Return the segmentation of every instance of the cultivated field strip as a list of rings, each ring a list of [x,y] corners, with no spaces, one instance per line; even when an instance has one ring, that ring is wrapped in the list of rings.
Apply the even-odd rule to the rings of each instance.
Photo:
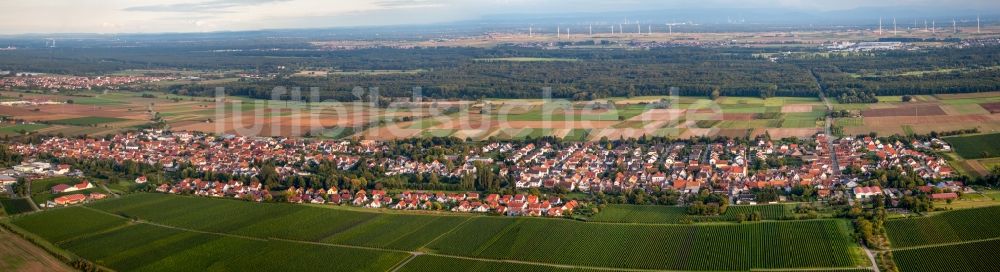
[[[1000,238],[1000,228],[996,228],[996,222],[1000,222],[1000,206],[951,211],[925,217],[891,220],[886,222],[887,232],[893,248],[902,248],[987,239],[994,238]]]
[[[62,246],[98,264],[122,271],[310,271],[385,271],[409,255],[403,253],[389,252],[373,250],[353,249],[277,241],[261,241],[183,231],[143,224],[135,224],[124,229],[70,242]]]
[[[688,216],[684,207],[663,206],[657,205],[628,205],[612,204],[604,208],[592,218],[593,221],[604,222],[629,223],[676,223]]]
[[[858,266],[858,252],[847,234],[847,225],[842,221],[823,220],[796,222],[774,222],[738,225],[717,225],[701,226],[667,225],[591,224],[568,221],[523,219],[514,220],[484,217],[476,219],[427,246],[437,253],[495,259],[507,259],[558,264],[641,269],[691,270],[747,270],[756,268],[829,267],[847,267]]]
[[[860,250],[850,239],[847,221],[823,220],[737,224],[688,225],[588,223],[561,219],[552,219],[402,214],[357,211],[286,204],[261,204],[239,201],[155,194],[137,194],[92,204],[88,207],[59,209],[18,218],[14,223],[32,232],[40,230],[49,241],[67,241],[59,245],[103,266],[118,270],[160,271],[178,267],[243,268],[254,271],[270,267],[281,271],[306,263],[328,262],[311,268],[336,271],[385,270],[397,266],[421,251],[443,258],[477,262],[472,267],[521,269],[522,265],[543,267],[522,269],[548,271],[558,268],[603,268],[665,270],[744,270],[757,269],[858,267],[865,265]],[[59,221],[67,213],[103,219],[99,226],[63,233],[46,232],[43,222]],[[402,269],[432,270],[436,266],[422,267],[428,257],[421,255],[406,262]],[[123,228],[125,220],[96,210],[140,220]],[[344,263],[338,267],[329,262]]]
[[[29,216],[17,218],[14,222],[19,227],[29,230],[33,233],[53,243],[58,243],[64,241],[83,235],[94,233],[121,226],[126,224],[127,220],[110,215],[80,207],[68,207],[70,208],[57,209],[46,212],[44,216]]]
[[[970,272],[997,271],[997,264],[996,260],[1000,255],[1000,240],[972,242],[950,245],[898,250],[893,250],[893,257],[901,271],[925,271],[929,272],[940,271]]]
[[[562,267],[495,261],[487,261],[456,258],[428,255],[421,255],[416,257],[398,270],[404,272],[428,271],[447,272],[484,272],[507,271],[532,272],[544,272],[548,271],[563,272],[582,272],[615,271],[613,270],[606,270],[579,268]]]
[[[277,205],[259,205],[238,201],[226,201],[197,197],[182,197],[159,194],[124,197],[118,200],[98,203],[92,207],[128,217],[137,218],[166,225],[212,232],[230,233],[245,236],[319,242],[401,250],[414,250],[461,223],[467,217],[395,214],[387,214],[307,207],[300,205],[281,204]]]

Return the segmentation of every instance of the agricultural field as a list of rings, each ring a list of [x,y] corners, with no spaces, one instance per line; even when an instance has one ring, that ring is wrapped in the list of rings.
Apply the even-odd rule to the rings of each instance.
[[[8,215],[14,215],[26,212],[32,211],[33,209],[31,205],[27,199],[20,199],[0,198],[0,206],[2,206],[3,211]]]
[[[421,255],[414,258],[401,267],[398,271],[408,272],[427,271],[452,272],[484,272],[507,271],[536,272],[545,272],[549,271],[562,272],[587,272],[610,271],[601,269],[568,268],[564,267],[496,261],[489,261],[455,258],[431,255]]]
[[[1000,144],[1000,133],[996,133],[992,134],[966,135],[962,136],[948,137],[942,138],[947,141],[960,156],[966,159],[976,159],[983,158],[1000,157]]]
[[[996,228],[994,222],[1000,219],[1000,207],[986,207],[980,208],[949,211],[922,217],[891,220],[886,222],[886,228],[891,243],[894,248],[900,248],[948,243],[953,243],[995,238],[1000,238],[1000,228]]]
[[[537,99],[489,99],[481,101],[445,101],[412,103],[389,109],[379,108],[366,103],[271,101],[231,96],[216,102],[210,98],[148,93],[113,92],[109,93],[84,93],[72,96],[30,93],[2,92],[5,97],[24,95],[26,99],[79,100],[86,103],[30,106],[0,106],[0,114],[29,121],[44,122],[49,126],[0,128],[0,133],[15,135],[23,129],[27,132],[71,135],[101,135],[135,128],[150,123],[155,112],[171,129],[225,133],[252,134],[268,136],[309,136],[325,138],[365,137],[371,139],[386,139],[451,136],[478,140],[493,137],[501,139],[552,136],[574,141],[624,137],[657,136],[680,138],[703,136],[754,136],[768,133],[775,137],[809,137],[822,130],[826,108],[816,97],[776,97],[765,99],[753,97],[723,97],[713,100],[702,97],[669,97],[665,96],[615,97],[592,101],[548,101]],[[1000,131],[1000,116],[990,113],[990,103],[1000,103],[1000,93],[986,93],[985,98],[949,95],[917,96],[919,101],[906,103],[890,99],[874,104],[834,104],[835,110],[846,109],[861,117],[839,118],[835,121],[849,135],[877,132],[881,134],[901,134],[976,128],[985,132]],[[661,100],[672,103],[669,109],[654,107]],[[612,100],[614,107],[593,107]],[[458,110],[445,112],[450,107]]]
[[[984,93],[922,95],[913,96],[914,102],[902,102],[900,97],[880,97],[879,103],[871,104],[843,104],[837,103],[833,105],[835,110],[847,110],[860,117],[846,118],[837,118],[835,125],[843,127],[846,135],[868,134],[873,131],[882,135],[901,134],[925,134],[935,131],[940,132],[976,128],[984,132],[1000,131],[1000,116],[988,108],[994,103],[1000,103],[1000,92],[986,92]]]
[[[92,210],[82,207],[69,207],[65,208],[55,209],[41,213],[32,214],[28,216],[15,218],[12,222],[15,225],[41,237],[50,242],[57,243],[75,238],[79,236],[102,231],[127,224],[126,220],[115,216]]]
[[[553,136],[571,140],[597,140],[601,138],[638,137],[643,135],[682,138],[697,136],[739,136],[764,134],[805,137],[817,133],[825,110],[818,99],[813,97],[779,97],[764,99],[749,97],[725,97],[715,101],[699,97],[681,97],[674,99],[664,96],[603,99],[599,101],[565,101],[545,106],[542,99],[494,99],[485,101],[486,105],[473,101],[446,101],[415,103],[401,107],[388,109],[377,108],[365,103],[270,101],[230,96],[217,102],[210,98],[173,95],[153,92],[142,93],[120,92],[82,92],[72,96],[34,93],[2,92],[7,97],[22,95],[26,99],[74,100],[74,104],[25,106],[0,106],[0,114],[14,118],[47,123],[47,127],[11,127],[8,132],[13,135],[23,130],[27,132],[70,135],[102,135],[136,128],[150,123],[154,115],[159,116],[171,129],[223,133],[255,134],[269,136],[310,136],[331,138],[362,137],[380,139],[415,137],[451,136],[476,139]],[[615,107],[608,109],[591,109],[590,104],[614,101]],[[663,99],[671,100],[671,109],[658,109],[652,105]],[[701,120],[714,120],[722,122],[705,128],[694,124]],[[441,110],[455,106],[460,111],[443,114]],[[548,114],[545,107],[555,107]]]
[[[665,206],[657,205],[626,205],[612,204],[600,210],[591,220],[598,222],[635,223],[658,223],[662,224],[677,223],[688,216],[684,207]]]
[[[49,125],[41,124],[17,124],[15,125],[6,125],[0,126],[0,135],[13,135],[33,132],[49,127]]]
[[[122,121],[126,120],[126,119],[110,117],[102,117],[88,116],[90,117],[85,117],[62,119],[48,121],[53,124],[69,125],[80,126],[89,126]]]
[[[385,271],[409,255],[404,253],[384,252],[379,251],[257,239],[250,239],[184,231],[143,224],[135,224],[118,230],[99,234],[67,242],[61,245],[71,251],[98,264],[122,271],[142,270],[149,271],[207,270],[222,269],[239,271],[294,270],[351,271]]]
[[[618,225],[579,223],[574,221],[533,219],[476,218],[427,246],[434,253],[460,255],[480,258],[503,259],[573,265],[643,269],[690,270],[746,270],[758,268],[825,267],[849,267],[861,265],[860,254],[847,234],[850,228],[845,221],[823,220],[793,222],[687,226],[683,225]],[[797,243],[818,236],[828,237],[814,243]],[[612,252],[632,252],[624,256]]]
[[[994,223],[1000,216],[1000,207],[990,207],[956,210],[937,213],[922,217],[888,220],[885,226],[891,243],[894,260],[901,271],[995,271],[994,255],[1000,251],[1000,233]],[[991,192],[978,198],[997,198],[995,193]]]
[[[996,271],[995,259],[1000,249],[1000,240],[987,240],[975,242],[929,247],[898,250],[893,250],[893,257],[900,270],[905,272],[916,271],[966,271],[970,272],[989,271]]]
[[[73,253],[115,270],[145,270],[156,271],[200,267],[261,269],[377,270],[384,271],[396,266],[405,271],[425,271],[432,269],[475,271],[479,269],[523,269],[529,271],[550,271],[576,265],[583,270],[621,268],[683,270],[735,270],[801,268],[853,268],[867,265],[858,246],[851,241],[849,222],[840,220],[821,220],[704,225],[591,223],[560,219],[518,218],[458,215],[454,216],[364,211],[321,205],[260,204],[241,201],[142,193],[76,207],[57,209],[16,218],[13,223]],[[818,242],[798,243],[816,236],[828,237]],[[411,251],[426,253],[408,260]],[[506,260],[534,262],[539,264],[514,263]]]
[[[135,218],[140,218],[168,225],[213,232],[220,232],[257,237],[272,237],[286,239],[404,250],[413,250],[464,221],[467,217],[451,216],[446,217],[402,214],[387,214],[336,209],[311,208],[293,205],[257,205],[236,201],[221,201],[204,198],[182,197],[154,194],[143,194],[92,204],[94,208]],[[171,211],[163,212],[163,207],[170,207]],[[244,216],[234,217],[229,214],[240,214]],[[323,224],[323,228],[309,227]]]
[[[52,256],[43,249],[20,237],[0,227],[0,271],[47,271],[64,272],[75,271],[58,259]]]

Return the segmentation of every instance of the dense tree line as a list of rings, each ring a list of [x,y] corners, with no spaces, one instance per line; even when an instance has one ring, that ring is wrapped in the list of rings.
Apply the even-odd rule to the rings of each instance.
[[[688,196],[687,202],[689,205],[687,209],[687,213],[693,215],[719,215],[724,214],[729,205],[729,198],[724,194],[715,193],[708,189],[703,189],[697,194],[693,194]]]
[[[827,58],[795,60],[800,64],[813,70],[824,90],[828,96],[840,98],[841,94],[846,94],[849,102],[871,103],[869,96],[880,95],[887,96],[913,94],[959,93],[993,91],[1000,87],[1000,48],[992,47],[971,47],[959,49],[951,48],[929,49],[911,51],[907,50],[884,51],[831,56]]]
[[[592,49],[552,50],[503,46],[492,48],[425,48],[401,49],[379,48],[337,51],[307,50],[252,50],[255,41],[246,44],[217,41],[187,46],[153,44],[147,47],[123,48],[53,48],[16,50],[0,56],[0,69],[5,70],[90,75],[99,75],[125,69],[179,69],[230,70],[278,74],[278,78],[266,80],[244,80],[229,83],[169,86],[170,91],[204,95],[214,94],[214,87],[227,87],[227,94],[270,99],[275,87],[317,87],[322,91],[319,100],[353,101],[359,99],[350,92],[356,87],[378,87],[385,97],[410,97],[413,87],[421,87],[423,95],[432,98],[539,98],[543,88],[551,87],[553,97],[580,100],[599,99],[611,96],[665,95],[673,91],[678,95],[711,96],[714,90],[725,96],[816,96],[818,82],[830,97],[846,102],[871,103],[873,95],[889,95],[974,92],[996,90],[1000,85],[1000,49],[985,47],[887,51],[845,54],[819,54],[819,49],[794,49],[805,53],[787,55],[775,61],[760,56],[785,52],[791,48],[726,48],[676,47],[641,50],[604,50]],[[399,70],[412,72],[361,74],[346,73],[322,77],[291,77],[295,71],[317,68],[351,71],[364,70]],[[575,61],[512,62],[483,60],[503,57],[524,57],[570,59]],[[272,48],[308,48],[303,41],[274,44]]]

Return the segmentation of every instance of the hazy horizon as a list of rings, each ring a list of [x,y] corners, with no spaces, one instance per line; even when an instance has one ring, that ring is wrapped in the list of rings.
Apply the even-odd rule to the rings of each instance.
[[[922,0],[898,0],[875,3],[857,0],[836,1],[770,0],[737,1],[733,0],[669,1],[633,0],[629,1],[509,0],[471,1],[447,0],[371,0],[343,1],[295,0],[217,0],[91,1],[26,1],[4,1],[0,6],[9,13],[0,19],[0,34],[50,33],[148,33],[238,31],[258,30],[428,24],[444,23],[519,15],[539,17],[570,14],[588,14],[596,16],[609,13],[647,12],[647,16],[637,19],[662,20],[672,15],[649,15],[649,11],[679,12],[686,9],[709,11],[723,6],[728,11],[744,9],[750,13],[764,11],[813,13],[836,12],[862,8],[882,10],[877,16],[898,16],[891,11],[919,11],[921,16],[949,16],[962,15],[1000,8],[1000,2],[979,0],[963,0],[944,3]],[[738,14],[751,23],[755,20],[767,20],[768,16],[753,19],[753,14]],[[696,18],[686,20],[716,20],[699,13]]]

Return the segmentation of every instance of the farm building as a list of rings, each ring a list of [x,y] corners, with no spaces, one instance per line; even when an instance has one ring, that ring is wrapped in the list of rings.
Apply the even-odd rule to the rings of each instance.
[[[88,181],[83,181],[79,183],[72,186],[67,185],[63,184],[56,185],[51,188],[51,192],[54,194],[71,192],[89,189],[94,187],[94,185]]]
[[[882,190],[880,187],[876,186],[872,186],[870,187],[855,187],[854,190],[854,194],[856,199],[864,199],[872,197],[877,195],[881,195],[882,194]]]
[[[955,193],[935,193],[937,194],[933,194],[929,197],[933,200],[953,200],[958,198],[959,196]]]
[[[54,202],[58,205],[68,205],[77,204],[81,203],[86,200],[86,196],[82,194],[73,194],[71,195],[62,196],[55,198]]]
[[[0,175],[0,186],[7,186],[15,184],[17,181],[16,179],[10,176],[6,175]]]

